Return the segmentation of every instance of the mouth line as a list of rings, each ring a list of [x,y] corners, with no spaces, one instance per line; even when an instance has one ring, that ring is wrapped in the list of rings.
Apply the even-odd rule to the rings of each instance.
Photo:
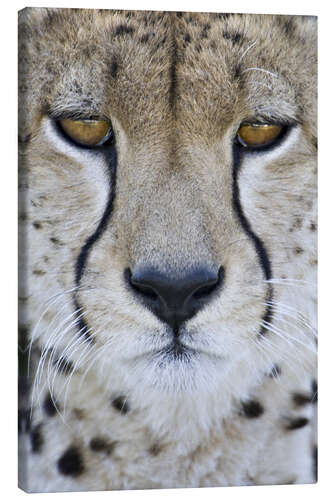
[[[149,349],[134,356],[131,356],[122,360],[130,362],[147,359],[158,361],[163,360],[164,362],[173,361],[179,361],[190,362],[195,359],[197,359],[201,356],[207,357],[216,362],[226,361],[227,357],[223,355],[203,350],[201,347],[192,347],[186,343],[182,342],[178,337],[174,337],[165,344],[161,346],[155,346],[155,348]]]
[[[175,338],[167,345],[161,349],[157,351],[156,356],[166,356],[175,360],[184,360],[189,361],[190,357],[198,354],[198,351],[191,348],[182,343],[179,339]]]

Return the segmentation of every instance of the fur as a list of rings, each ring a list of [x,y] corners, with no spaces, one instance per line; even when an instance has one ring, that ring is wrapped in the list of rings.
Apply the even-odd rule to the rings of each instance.
[[[312,384],[316,369],[316,19],[293,16],[192,14],[28,8],[20,12],[19,93],[21,248],[20,293],[20,324],[29,330],[31,430],[22,437],[21,487],[28,491],[67,491],[301,483],[314,482],[312,456],[314,415]],[[181,276],[203,264],[226,269],[223,286],[217,297],[185,324],[180,338],[192,350],[189,359],[168,357],[161,352],[170,341],[170,329],[139,302],[124,280],[124,270],[153,266],[171,277]],[[112,123],[116,141],[116,171],[107,154],[97,150],[80,148],[63,137],[55,123],[60,117],[107,117]],[[285,123],[290,128],[282,141],[270,150],[235,155],[234,139],[242,121]],[[304,404],[296,404],[294,394],[303,394]],[[80,280],[76,280],[81,256]]]

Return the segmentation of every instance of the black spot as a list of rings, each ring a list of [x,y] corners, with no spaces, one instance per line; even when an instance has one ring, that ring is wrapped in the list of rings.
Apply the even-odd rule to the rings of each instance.
[[[41,229],[42,228],[42,224],[41,223],[36,221],[37,222],[33,222],[33,227],[37,229]]]
[[[112,59],[114,60],[111,62],[110,70],[110,74],[113,79],[117,78],[118,71],[119,67],[118,63],[116,59]]]
[[[239,42],[243,41],[243,35],[242,35],[239,33],[234,33],[232,37],[232,41],[234,44],[241,43]]]
[[[42,276],[46,274],[46,272],[42,270],[38,269],[34,269],[33,272],[34,275],[38,276]]]
[[[62,246],[63,244],[60,240],[54,237],[51,237],[50,240],[54,245],[58,246]]]
[[[83,94],[83,90],[81,85],[79,84],[77,80],[74,80],[72,85],[73,85],[74,90],[75,88],[75,93],[79,95],[82,95]]]
[[[187,43],[190,43],[191,42],[191,38],[189,34],[187,32],[184,37],[184,41]]]
[[[177,17],[180,18],[183,16],[183,12],[176,12]]]
[[[317,403],[318,399],[318,390],[317,381],[315,380],[313,380],[312,385],[312,396],[311,400],[313,404]]]
[[[54,363],[55,364],[59,361],[59,362],[58,369],[59,367],[59,372],[63,374],[68,375],[72,373],[74,368],[73,362],[69,360],[63,356],[62,355],[59,359],[59,360],[55,360]]]
[[[295,406],[300,407],[305,406],[305,405],[310,403],[311,401],[311,397],[308,396],[308,395],[300,393],[295,393],[292,395],[292,399],[295,405]]]
[[[27,218],[28,218],[26,213],[22,212],[21,212],[18,217],[19,221],[22,221],[23,222],[27,220]]]
[[[143,43],[147,43],[150,37],[150,33],[147,33],[141,37],[140,42]]]
[[[253,400],[245,402],[242,402],[242,406],[243,414],[246,418],[257,418],[261,416],[264,412],[264,408],[262,406],[260,402]]]
[[[240,43],[244,40],[244,36],[240,33],[239,32],[231,33],[224,31],[222,36],[223,36],[224,39],[229,40],[231,41],[233,45]]]
[[[157,42],[155,46],[155,50],[157,50],[164,46],[166,40],[166,36],[165,36]]]
[[[215,15],[217,16],[216,17],[220,19],[227,19],[234,14],[228,13],[219,13]]]
[[[130,26],[123,24],[122,24],[118,26],[117,27],[115,30],[115,35],[118,36],[124,35],[127,34],[133,34],[134,30],[134,28]]]
[[[295,25],[292,19],[288,19],[288,20],[284,22],[283,27],[285,34],[288,34],[286,35],[291,36],[295,34]]]
[[[155,443],[149,448],[148,452],[153,456],[157,456],[162,451],[162,447],[159,443]]]
[[[210,47],[214,52],[217,48],[217,46],[215,41],[214,40],[210,42]]]
[[[293,224],[290,229],[290,232],[292,232],[296,229],[300,229],[302,226],[302,219],[300,217],[296,217]]]
[[[124,414],[128,413],[129,409],[130,409],[128,404],[126,400],[127,398],[124,396],[120,396],[114,399],[113,399],[111,403],[113,407],[117,410],[122,414]]]
[[[44,412],[45,412],[47,416],[52,417],[57,413],[57,410],[55,405],[51,397],[50,393],[48,393],[45,398],[44,401],[43,406]]]
[[[22,137],[22,135],[21,137],[19,134],[18,139],[19,144],[25,144],[29,143],[31,138],[31,134],[27,134],[27,135]]]
[[[207,39],[208,37],[208,32],[211,27],[209,24],[205,24],[200,35],[200,38],[203,39]]]
[[[285,426],[286,430],[296,430],[302,428],[308,424],[309,423],[309,419],[305,417],[300,417],[298,418],[290,419],[288,424]]]
[[[240,78],[241,72],[241,68],[239,64],[238,63],[235,67],[234,72],[234,79],[237,80]]]
[[[73,413],[74,417],[78,419],[79,420],[83,420],[85,416],[84,410],[78,408],[74,408],[73,411]]]
[[[115,443],[116,442],[109,442],[103,438],[101,437],[94,437],[96,438],[92,438],[89,444],[90,447],[92,451],[99,453],[100,452],[107,453],[105,454],[109,455],[112,453]]]
[[[18,328],[18,335],[21,342],[26,342],[28,338],[29,334],[29,328],[25,325],[19,325]]]
[[[271,378],[276,378],[280,376],[281,374],[281,368],[276,364],[275,364],[272,369],[271,372],[267,375]]]
[[[71,445],[67,450],[60,458],[57,463],[58,469],[61,474],[68,476],[76,477],[82,474],[84,470],[83,460],[81,455],[77,447]]]
[[[315,231],[317,230],[317,225],[315,223],[311,223],[310,228],[310,230],[314,232]]]
[[[42,424],[40,423],[38,424],[32,428],[30,436],[31,448],[32,452],[35,453],[39,453],[41,450],[44,443],[44,441],[43,436],[41,432]]]
[[[299,247],[295,247],[294,249],[294,253],[297,255],[299,255],[305,252],[304,251],[301,247],[297,246]]]
[[[59,372],[60,372],[67,375],[68,374],[72,373],[74,366],[72,362],[62,355],[58,356],[56,352],[54,347],[50,347],[52,348],[48,349],[47,356],[51,356],[53,353],[53,363],[54,365],[58,365]]]

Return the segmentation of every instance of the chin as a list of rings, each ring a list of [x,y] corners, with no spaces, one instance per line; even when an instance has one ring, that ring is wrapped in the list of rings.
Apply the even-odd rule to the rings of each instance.
[[[164,348],[160,350],[141,357],[133,362],[129,362],[125,370],[125,382],[127,386],[132,386],[133,390],[138,390],[144,394],[150,391],[168,395],[197,395],[202,392],[206,392],[214,393],[217,389],[227,371],[228,365],[227,360],[214,358],[208,354],[189,348],[177,343],[171,343]]]

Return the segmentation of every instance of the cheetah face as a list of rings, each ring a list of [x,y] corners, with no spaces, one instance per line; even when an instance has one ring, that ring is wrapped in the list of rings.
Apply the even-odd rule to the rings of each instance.
[[[315,250],[315,144],[313,84],[303,88],[299,81],[313,80],[315,44],[306,50],[301,40],[305,30],[310,41],[315,35],[310,21],[294,19],[294,36],[287,39],[289,57],[272,43],[285,27],[276,17],[243,22],[242,16],[191,15],[182,19],[173,14],[82,13],[87,16],[84,32],[79,27],[75,12],[40,20],[40,29],[29,40],[31,87],[25,91],[33,106],[22,120],[22,134],[31,138],[25,148],[25,167],[28,172],[29,217],[33,226],[28,233],[31,271],[32,323],[38,316],[33,311],[49,297],[56,297],[46,314],[52,326],[38,333],[45,343],[67,353],[81,368],[89,358],[90,367],[106,380],[115,370],[129,387],[139,386],[167,391],[215,391],[218,384],[232,383],[233,374],[246,377],[273,364],[276,354],[289,357],[292,345],[311,342],[293,321],[293,308],[313,318],[315,311],[313,290]],[[98,33],[99,43],[92,47],[90,33]],[[262,22],[262,30],[258,39],[257,21]],[[52,45],[52,61],[46,48]]]

